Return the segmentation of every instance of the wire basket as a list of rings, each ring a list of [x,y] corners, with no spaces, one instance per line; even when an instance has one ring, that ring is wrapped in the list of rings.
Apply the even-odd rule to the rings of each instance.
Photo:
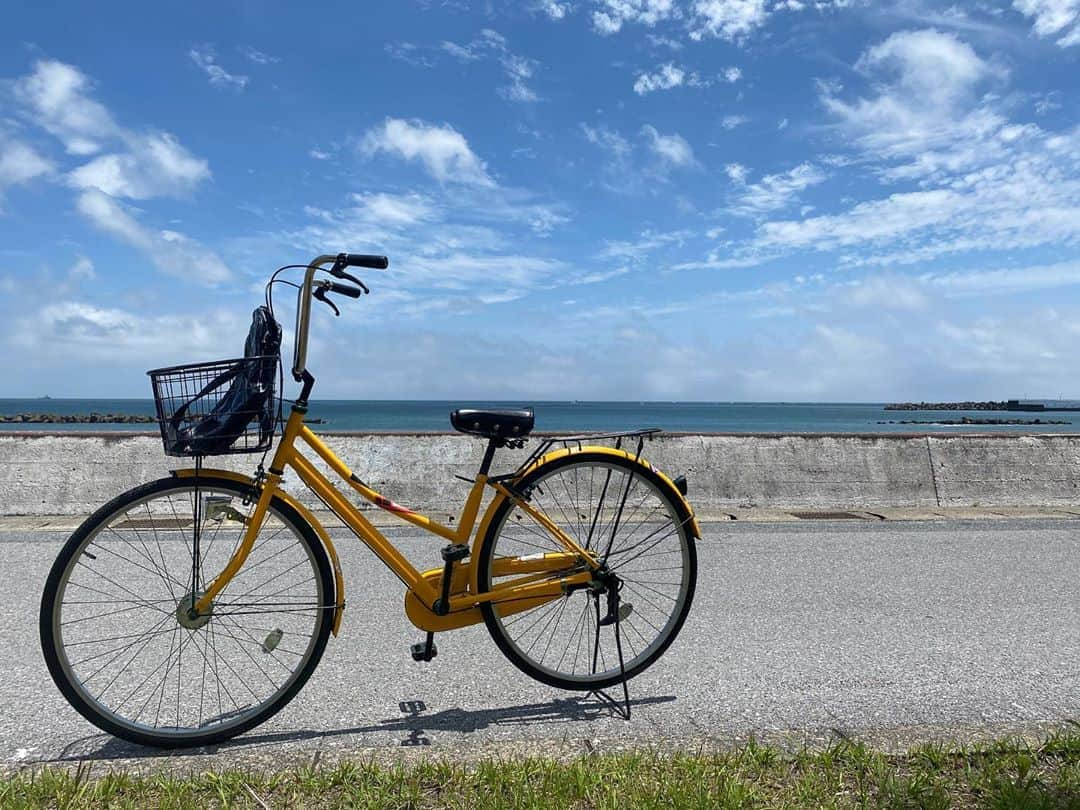
[[[277,404],[275,386],[279,359],[276,354],[156,369],[149,371],[165,453],[170,456],[204,456],[264,452],[271,447],[277,421]]]

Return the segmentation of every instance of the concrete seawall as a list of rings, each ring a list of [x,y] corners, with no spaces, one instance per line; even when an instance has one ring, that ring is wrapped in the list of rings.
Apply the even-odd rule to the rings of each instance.
[[[649,441],[641,455],[668,474],[689,476],[691,501],[702,514],[736,507],[831,508],[1008,506],[1080,504],[1080,435],[958,435],[954,436],[817,434],[769,435],[669,434]],[[0,433],[0,515],[82,515],[135,485],[164,475],[190,460],[165,458],[157,433]],[[324,434],[327,443],[364,480],[398,502],[438,515],[456,514],[468,486],[453,475],[473,476],[482,454],[483,441],[454,434]],[[259,457],[243,455],[208,459],[206,465],[252,472]],[[501,451],[494,469],[498,472],[512,469],[526,451]],[[313,499],[291,474],[285,486],[310,504]]]

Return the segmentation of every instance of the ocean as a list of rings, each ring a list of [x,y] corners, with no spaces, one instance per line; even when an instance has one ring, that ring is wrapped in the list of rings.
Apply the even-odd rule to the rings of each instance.
[[[995,411],[885,411],[883,403],[571,402],[409,401],[329,400],[311,402],[309,418],[324,420],[316,429],[331,431],[450,431],[449,412],[457,407],[535,407],[537,431],[604,431],[652,427],[674,432],[739,432],[756,433],[821,432],[860,433],[926,432],[948,434],[962,432],[1080,432],[1080,412],[1023,413]],[[0,399],[0,416],[27,413],[77,414],[106,413],[155,415],[152,400],[124,399]],[[155,431],[154,424],[48,424],[0,423],[0,431],[23,430],[48,431]],[[1071,423],[1062,425],[954,426],[918,424],[881,424],[903,420],[957,420],[965,416],[972,418],[1007,418],[1059,420]]]

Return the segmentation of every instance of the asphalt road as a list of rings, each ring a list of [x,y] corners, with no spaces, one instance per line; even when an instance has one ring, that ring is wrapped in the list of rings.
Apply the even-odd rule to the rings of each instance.
[[[361,749],[402,749],[449,753],[476,747],[629,744],[667,739],[686,743],[783,732],[860,734],[920,729],[939,735],[970,728],[997,730],[1080,718],[1080,521],[997,520],[923,523],[820,522],[791,524],[710,524],[699,547],[700,577],[692,612],[677,642],[655,666],[631,683],[633,718],[625,723],[600,702],[531,682],[503,659],[482,625],[439,636],[439,657],[427,665],[412,662],[407,648],[422,635],[402,615],[402,585],[357,542],[338,540],[350,599],[339,639],[332,639],[319,669],[300,695],[273,720],[211,754],[244,760],[334,756]],[[64,536],[55,533],[0,533],[0,575],[5,596],[0,605],[0,763],[137,757],[154,753],[98,732],[65,703],[48,676],[38,644],[37,615],[43,581]],[[437,542],[403,532],[392,535],[422,568],[438,564]]]

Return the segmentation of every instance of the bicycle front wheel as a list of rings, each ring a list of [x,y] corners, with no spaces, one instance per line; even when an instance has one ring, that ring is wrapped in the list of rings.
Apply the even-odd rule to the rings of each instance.
[[[40,632],[43,653],[54,681],[73,707],[99,728],[133,742],[162,748],[215,744],[248,730],[276,713],[301,689],[322,656],[333,620],[334,588],[328,557],[312,527],[284,501],[274,497],[246,563],[202,616],[191,617],[190,607],[224,566],[242,538],[254,505],[243,504],[248,484],[202,475],[197,486],[193,478],[167,478],[143,485],[105,504],[71,536],[51,569],[42,598]]]
[[[590,690],[604,688],[641,673],[659,658],[676,637],[690,609],[696,582],[697,563],[689,512],[665,482],[649,466],[627,457],[585,450],[541,465],[517,483],[517,488],[539,512],[603,563],[596,587],[578,589],[531,609],[503,614],[497,602],[481,605],[486,625],[499,648],[519,669],[537,680],[563,689]],[[477,573],[481,592],[512,581],[516,575],[496,576],[499,560],[528,560],[545,553],[567,551],[551,533],[509,499],[497,509],[481,547]],[[610,620],[613,605],[620,616],[618,637]],[[609,590],[617,589],[617,600],[610,600]]]

